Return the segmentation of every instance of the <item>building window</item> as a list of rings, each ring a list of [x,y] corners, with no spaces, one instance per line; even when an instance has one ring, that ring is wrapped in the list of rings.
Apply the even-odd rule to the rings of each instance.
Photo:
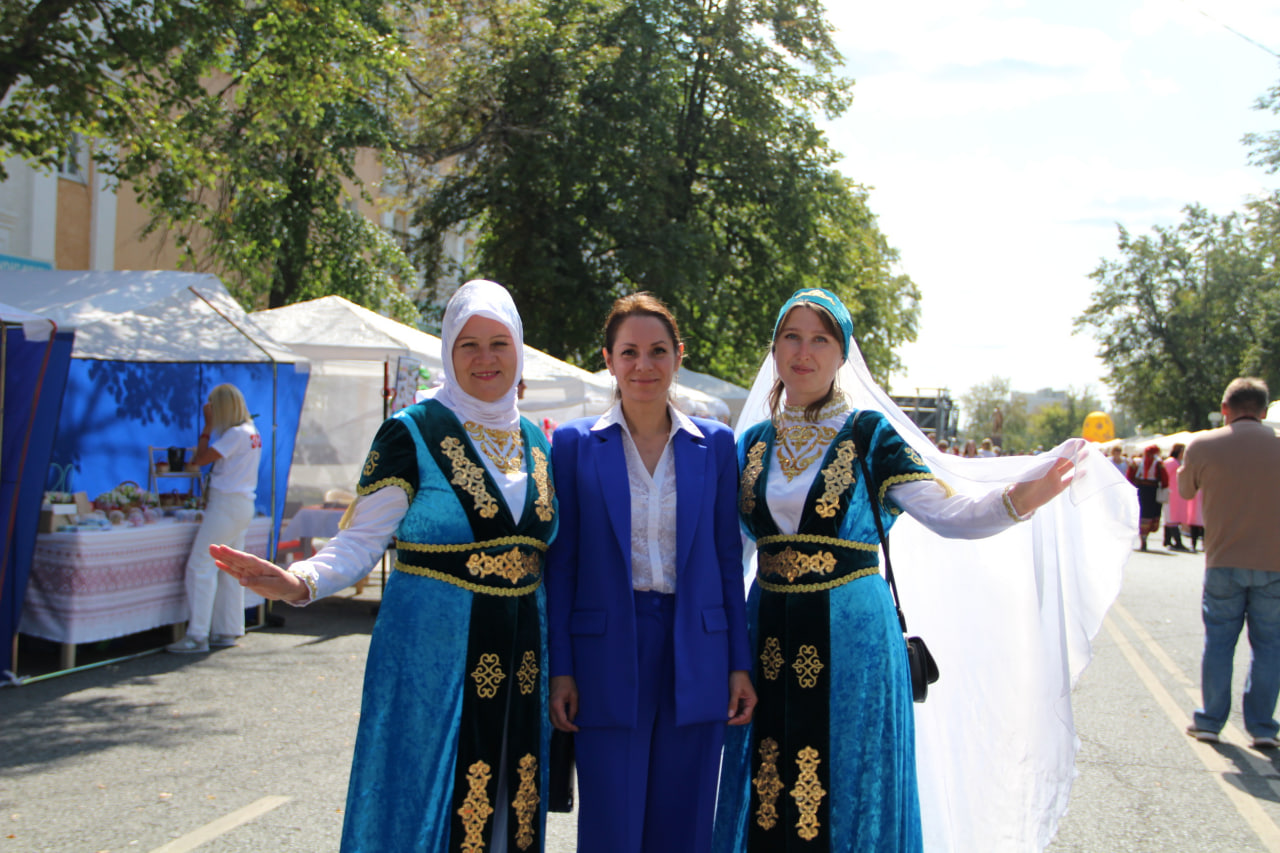
[[[73,133],[68,143],[66,155],[60,163],[58,172],[60,177],[84,183],[88,181],[89,157],[88,147],[81,135],[77,133]]]

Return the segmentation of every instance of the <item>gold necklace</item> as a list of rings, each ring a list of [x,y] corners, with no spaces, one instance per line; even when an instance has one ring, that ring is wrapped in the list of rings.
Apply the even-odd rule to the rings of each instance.
[[[802,474],[816,461],[820,459],[838,432],[836,428],[821,424],[849,409],[847,402],[841,397],[823,407],[818,414],[818,423],[807,421],[804,416],[804,407],[785,406],[779,420],[776,438],[776,454],[781,470],[789,481]]]
[[[488,459],[501,471],[506,474],[512,474],[520,471],[523,463],[523,448],[520,430],[502,430],[490,428],[467,420],[463,426],[473,442]]]

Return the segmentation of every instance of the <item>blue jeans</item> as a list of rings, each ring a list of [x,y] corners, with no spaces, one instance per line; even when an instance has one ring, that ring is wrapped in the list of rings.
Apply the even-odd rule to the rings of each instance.
[[[1224,568],[1208,568],[1205,575],[1202,605],[1205,639],[1201,673],[1203,708],[1194,714],[1195,727],[1216,732],[1225,726],[1230,711],[1232,672],[1235,646],[1242,627],[1247,623],[1252,656],[1242,704],[1245,727],[1252,737],[1276,737],[1280,729],[1274,715],[1280,684],[1280,571]]]

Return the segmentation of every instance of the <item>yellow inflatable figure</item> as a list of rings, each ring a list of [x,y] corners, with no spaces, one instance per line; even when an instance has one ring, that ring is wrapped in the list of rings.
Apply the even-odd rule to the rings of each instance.
[[[1082,437],[1091,442],[1103,442],[1110,441],[1115,438],[1115,431],[1112,419],[1104,412],[1096,411],[1089,414],[1084,421],[1082,431]]]

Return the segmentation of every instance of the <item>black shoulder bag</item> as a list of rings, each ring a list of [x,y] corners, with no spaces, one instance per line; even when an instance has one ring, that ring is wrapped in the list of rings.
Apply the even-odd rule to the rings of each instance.
[[[907,636],[907,624],[900,604],[892,567],[887,539],[881,519],[877,490],[871,480],[863,448],[858,445],[855,431],[855,443],[866,489],[870,500],[874,520],[884,556],[886,578],[891,590],[899,622],[905,638],[914,702],[923,702],[927,699],[928,686],[939,679],[939,670],[923,639],[918,636]]]

